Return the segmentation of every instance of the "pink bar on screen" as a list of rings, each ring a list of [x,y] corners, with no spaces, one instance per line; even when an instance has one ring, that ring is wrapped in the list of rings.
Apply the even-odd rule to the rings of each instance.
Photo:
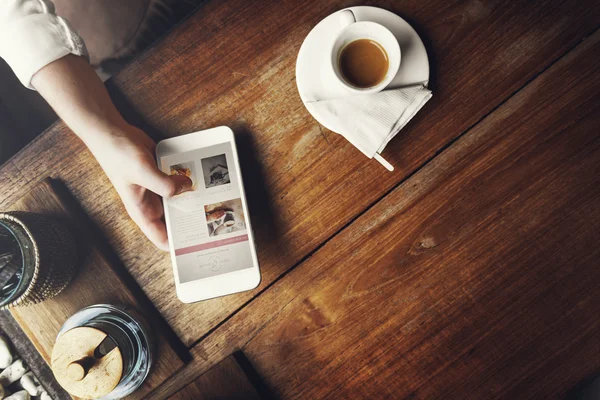
[[[191,253],[199,251],[228,245],[243,242],[248,241],[248,235],[246,234],[244,235],[238,236],[219,240],[207,243],[197,245],[179,249],[175,249],[175,255],[177,256]]]

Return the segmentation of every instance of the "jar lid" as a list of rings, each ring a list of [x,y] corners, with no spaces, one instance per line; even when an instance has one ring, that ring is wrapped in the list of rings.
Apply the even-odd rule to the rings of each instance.
[[[52,352],[51,365],[54,375],[58,382],[66,391],[75,396],[87,399],[95,399],[107,395],[119,384],[123,371],[123,359],[121,351],[105,332],[95,328],[87,327],[76,327],[58,337]],[[111,349],[105,353],[107,346]]]

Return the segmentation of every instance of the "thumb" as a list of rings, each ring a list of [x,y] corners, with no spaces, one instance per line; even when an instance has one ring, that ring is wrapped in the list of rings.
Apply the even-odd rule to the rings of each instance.
[[[188,191],[192,189],[193,184],[192,180],[188,177],[184,175],[172,175],[167,177],[173,182],[175,186],[175,190],[172,196],[162,196],[165,197],[171,197],[178,194]]]
[[[149,168],[143,176],[139,176],[138,180],[139,180],[138,184],[159,195],[165,198],[169,198],[181,193],[191,190],[193,184],[190,178],[183,175],[168,175],[157,168]]]

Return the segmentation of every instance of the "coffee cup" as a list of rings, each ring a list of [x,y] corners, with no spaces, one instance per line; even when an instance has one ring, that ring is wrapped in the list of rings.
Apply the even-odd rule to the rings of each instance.
[[[400,46],[397,39],[391,31],[378,23],[367,21],[361,21],[357,22],[354,13],[350,10],[343,10],[340,14],[340,21],[342,28],[335,39],[331,52],[331,63],[335,76],[349,92],[360,94],[375,93],[384,89],[395,77],[400,66],[401,56]]]

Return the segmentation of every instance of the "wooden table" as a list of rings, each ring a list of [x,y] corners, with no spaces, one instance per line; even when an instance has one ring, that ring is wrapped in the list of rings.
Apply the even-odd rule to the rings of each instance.
[[[114,189],[84,146],[61,122],[55,125],[0,169],[0,206],[6,207],[47,175],[63,180],[114,246],[125,265],[195,357],[182,373],[157,390],[153,398],[165,398],[235,351],[241,349],[277,398],[558,398],[600,369],[600,267],[600,60],[599,3],[591,1],[371,1],[410,20],[422,37],[430,56],[434,97],[386,149],[383,156],[397,167],[392,174],[367,159],[341,137],[319,126],[302,105],[295,84],[295,59],[303,39],[315,24],[330,13],[356,3],[345,1],[305,1],[215,0],[207,2],[190,18],[108,83],[112,94],[125,116],[155,136],[174,136],[219,125],[230,125],[236,133],[255,230],[263,280],[258,290],[187,306],[176,299],[168,255],[155,250],[128,218]]]

